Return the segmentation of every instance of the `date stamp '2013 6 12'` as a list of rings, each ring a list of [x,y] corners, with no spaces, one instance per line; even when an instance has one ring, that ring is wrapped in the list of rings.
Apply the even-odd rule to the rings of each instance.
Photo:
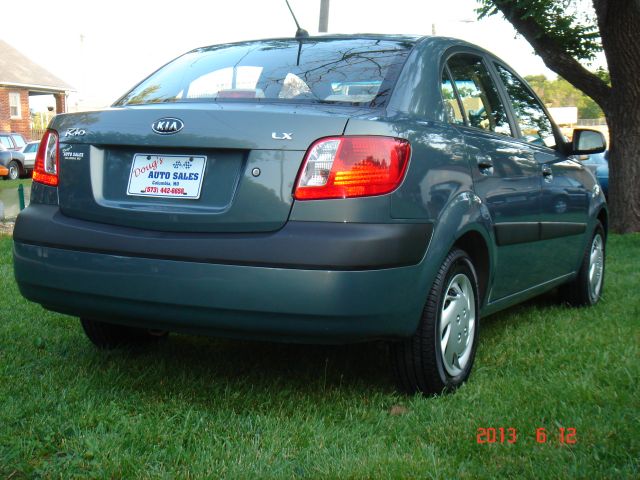
[[[476,444],[515,444],[518,440],[518,432],[516,428],[512,427],[479,427],[476,432]],[[577,432],[575,428],[571,427],[559,427],[556,429],[548,429],[541,427],[535,429],[535,439],[536,443],[541,444],[556,442],[562,444],[573,445],[577,443]]]

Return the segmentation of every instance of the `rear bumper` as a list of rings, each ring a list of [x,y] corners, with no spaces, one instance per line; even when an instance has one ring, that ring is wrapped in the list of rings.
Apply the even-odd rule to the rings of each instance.
[[[254,236],[255,251],[249,247],[249,235],[177,235],[115,227],[70,219],[59,214],[56,207],[32,204],[19,218],[14,234],[14,262],[16,279],[24,297],[55,311],[151,328],[224,336],[306,342],[345,342],[410,335],[415,330],[421,311],[423,294],[418,291],[419,263],[427,247],[430,231],[421,240],[420,255],[408,258],[406,243],[390,234],[371,240],[377,248],[371,249],[365,237],[372,231],[387,232],[387,226],[343,229],[341,237],[334,239],[330,233],[340,224],[329,224],[329,230],[308,239],[285,231]],[[205,243],[219,238],[223,239],[219,251],[205,249]],[[227,247],[235,256],[218,259]],[[239,237],[235,251],[230,237]],[[282,239],[282,249],[276,249],[276,239]],[[333,243],[350,250],[343,254]],[[169,258],[162,257],[164,251],[173,251]],[[304,252],[296,252],[301,241]],[[308,257],[319,259],[308,264]],[[133,233],[142,238],[131,240]],[[376,250],[380,258],[372,258]]]
[[[14,240],[24,243],[71,250],[169,260],[221,264],[340,270],[364,270],[414,265],[421,262],[432,233],[432,225],[427,223],[402,223],[380,224],[313,222],[288,222],[280,231],[265,233],[185,233],[150,231],[87,221],[64,216],[56,205],[32,204],[17,219],[14,231]]]

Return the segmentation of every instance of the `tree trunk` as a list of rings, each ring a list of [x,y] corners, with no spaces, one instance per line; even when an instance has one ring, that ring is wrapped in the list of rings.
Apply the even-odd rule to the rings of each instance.
[[[613,105],[606,114],[610,132],[609,159],[609,194],[610,226],[611,231],[618,233],[640,232],[640,109],[629,109],[626,104],[614,100]]]
[[[610,131],[609,171],[610,227],[612,231],[621,233],[640,232],[640,44],[638,40],[638,31],[640,27],[640,0],[594,0],[594,7],[597,15],[603,46],[611,77],[611,94],[604,109]]]

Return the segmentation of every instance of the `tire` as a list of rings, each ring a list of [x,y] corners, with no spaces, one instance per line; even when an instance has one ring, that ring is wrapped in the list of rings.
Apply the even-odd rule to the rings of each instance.
[[[591,306],[596,304],[601,298],[604,285],[606,249],[606,236],[603,227],[598,221],[584,254],[578,274],[572,281],[562,286],[560,290],[560,294],[563,301],[573,306]]]
[[[453,391],[469,378],[476,352],[479,329],[479,301],[477,276],[470,257],[462,249],[454,248],[446,257],[439,270],[429,293],[418,328],[412,336],[402,341],[391,344],[391,358],[397,383],[400,390],[412,394],[418,392],[429,395]],[[445,318],[449,319],[442,332],[440,327]]]
[[[20,165],[17,161],[13,160],[7,165],[9,172],[7,176],[8,180],[15,180],[20,178],[21,172],[21,167]]]
[[[97,347],[101,349],[112,349],[124,346],[141,346],[156,343],[162,338],[167,336],[167,332],[153,332],[149,330],[110,323],[84,318],[80,319],[83,330],[90,341]]]

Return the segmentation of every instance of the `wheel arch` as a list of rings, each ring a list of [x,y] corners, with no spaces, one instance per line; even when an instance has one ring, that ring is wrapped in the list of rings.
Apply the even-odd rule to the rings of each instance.
[[[603,206],[598,212],[596,217],[600,222],[602,224],[605,234],[605,240],[608,235],[608,233],[609,217],[607,209]]]
[[[479,229],[469,229],[458,237],[453,243],[452,248],[458,247],[466,252],[471,258],[477,276],[481,307],[487,302],[492,269],[491,254],[488,241]]]
[[[9,161],[8,163],[12,162],[11,161],[15,162],[22,168],[24,168],[24,159],[19,158],[15,156],[13,156]]]
[[[496,258],[495,251],[495,242],[492,219],[486,206],[474,192],[466,191],[456,196],[443,210],[436,220],[432,237],[429,243],[423,263],[423,269],[418,288],[426,293],[431,288],[439,268],[450,251],[456,247],[465,250],[471,258],[478,276],[479,302],[482,309],[485,305],[489,298],[494,275]]]

